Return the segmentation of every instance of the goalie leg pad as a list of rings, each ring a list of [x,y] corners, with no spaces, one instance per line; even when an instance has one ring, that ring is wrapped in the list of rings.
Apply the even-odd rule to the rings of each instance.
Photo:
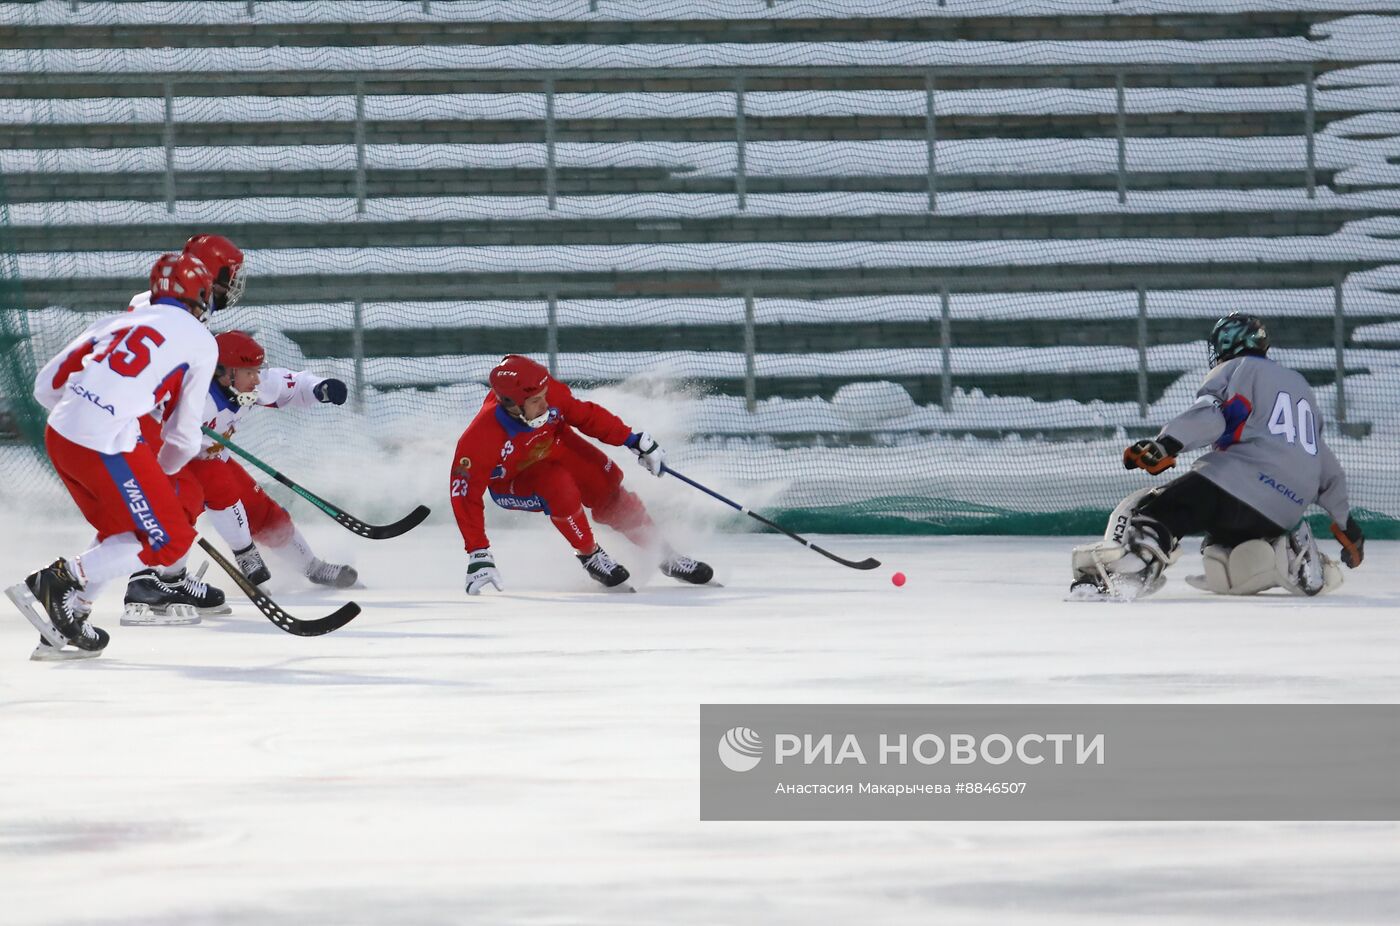
[[[1291,532],[1275,541],[1283,567],[1282,572],[1285,579],[1280,583],[1294,593],[1311,597],[1340,587],[1342,580],[1340,568],[1319,550],[1309,524],[1304,520]]]
[[[1240,595],[1252,595],[1279,585],[1286,574],[1287,560],[1285,555],[1280,555],[1286,548],[1286,541],[1281,545],[1278,540],[1272,544],[1266,541],[1255,539],[1238,545],[1229,552],[1229,591],[1225,594]]]
[[[1187,583],[1195,588],[1217,594],[1229,594],[1230,582],[1228,569],[1230,548],[1220,544],[1207,544],[1201,549],[1204,575],[1191,575],[1186,577]]]
[[[1187,576],[1187,582],[1193,587],[1216,594],[1237,596],[1252,595],[1283,584],[1287,562],[1286,556],[1281,554],[1279,544],[1256,539],[1244,542],[1232,548],[1221,544],[1207,544],[1202,550],[1204,575]]]
[[[1081,596],[1087,591],[1096,589],[1100,596],[1123,600],[1132,600],[1156,592],[1165,582],[1164,569],[1179,559],[1180,549],[1170,531],[1157,520],[1139,513],[1140,506],[1158,493],[1156,489],[1144,489],[1124,499],[1110,516],[1104,539],[1072,550],[1073,595]]]

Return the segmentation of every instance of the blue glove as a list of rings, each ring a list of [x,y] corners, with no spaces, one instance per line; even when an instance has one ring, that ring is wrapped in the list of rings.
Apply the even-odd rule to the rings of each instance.
[[[342,405],[348,400],[348,389],[345,383],[338,379],[330,378],[324,380],[313,389],[313,394],[319,402]]]
[[[657,442],[646,432],[637,432],[630,435],[624,444],[638,456],[638,462],[646,468],[655,476],[659,477],[663,475],[666,453],[659,446]]]

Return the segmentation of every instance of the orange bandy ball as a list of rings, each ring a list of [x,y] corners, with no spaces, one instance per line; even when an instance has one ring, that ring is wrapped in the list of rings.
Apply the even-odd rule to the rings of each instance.
[[[897,587],[902,587],[906,581],[906,575],[902,572],[895,572],[891,578],[892,583]]]

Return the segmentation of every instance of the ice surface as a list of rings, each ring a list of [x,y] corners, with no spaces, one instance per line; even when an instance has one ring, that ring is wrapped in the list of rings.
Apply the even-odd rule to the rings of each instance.
[[[293,512],[322,554],[353,560],[368,587],[351,592],[366,612],[342,632],[311,640],[284,635],[236,597],[234,615],[183,628],[118,627],[119,588],[98,602],[114,642],[98,661],[57,666],[25,661],[36,635],[6,601],[0,612],[0,770],[0,895],[6,924],[345,924],[497,922],[576,923],[1143,923],[1391,923],[1399,897],[1400,828],[1393,824],[815,823],[699,823],[697,705],[710,702],[1394,702],[1399,634],[1388,575],[1398,547],[1379,542],[1337,596],[1223,601],[1184,585],[1198,558],[1188,553],[1160,596],[1129,606],[1064,604],[1070,539],[821,537],[846,555],[883,557],[886,567],[869,574],[842,569],[775,535],[714,535],[672,519],[688,550],[713,560],[725,589],[684,589],[651,572],[645,556],[605,531],[603,541],[646,582],[635,597],[596,592],[543,521],[492,512],[492,533],[508,594],[468,601],[460,589],[464,560],[453,523],[437,518],[396,542],[363,542],[301,507]],[[88,530],[61,506],[49,517],[10,522],[0,557],[5,581],[85,544]],[[344,598],[284,577],[273,578],[277,598],[297,614],[319,615]],[[899,591],[888,580],[895,568],[910,576]]]

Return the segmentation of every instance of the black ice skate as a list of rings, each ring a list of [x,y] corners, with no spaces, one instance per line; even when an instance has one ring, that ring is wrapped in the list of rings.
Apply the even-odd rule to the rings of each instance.
[[[124,611],[120,621],[123,626],[187,625],[200,623],[200,617],[195,607],[186,601],[179,591],[160,577],[153,568],[134,573],[129,579],[124,602]]]
[[[192,577],[185,568],[170,576],[162,576],[164,582],[178,592],[186,603],[193,605],[201,615],[224,615],[232,613],[232,609],[226,602],[226,595],[222,590],[207,583],[202,580],[207,563]]]
[[[233,551],[239,570],[252,585],[260,585],[270,580],[270,573],[255,545],[250,543],[245,549]]]
[[[706,563],[672,552],[661,563],[659,567],[662,574],[691,584],[700,585],[709,584],[714,576],[713,569]]]
[[[625,584],[630,577],[629,571],[615,561],[599,546],[592,554],[578,554],[577,558],[591,577],[606,587],[621,590],[632,590]]]
[[[341,588],[348,588],[354,585],[358,579],[358,573],[354,568],[348,565],[334,564],[315,558],[307,568],[305,575],[312,582],[319,585]]]
[[[31,655],[32,660],[53,661],[99,656],[110,640],[107,632],[88,623],[90,608],[82,604],[79,598],[81,587],[67,561],[61,558],[50,565],[28,576],[25,581],[6,589],[6,595],[41,634],[40,644]]]

